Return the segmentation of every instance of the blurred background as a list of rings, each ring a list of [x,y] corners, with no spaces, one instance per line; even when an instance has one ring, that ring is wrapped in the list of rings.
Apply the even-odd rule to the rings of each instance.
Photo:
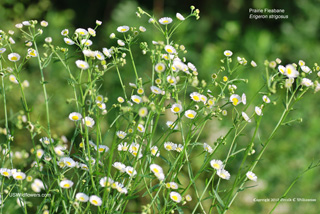
[[[246,85],[247,97],[253,96],[254,92],[259,86],[254,84],[256,79],[262,80],[263,64],[265,59],[270,61],[280,58],[283,65],[303,60],[311,67],[320,60],[320,0],[244,0],[202,1],[180,0],[173,1],[165,0],[124,0],[120,1],[102,0],[89,1],[81,0],[37,0],[0,0],[0,29],[7,31],[11,29],[16,30],[14,25],[23,21],[33,19],[48,21],[50,27],[44,31],[43,39],[48,36],[52,37],[55,44],[65,46],[60,34],[61,30],[68,28],[71,32],[78,27],[87,28],[94,28],[96,19],[104,22],[97,30],[97,36],[93,39],[95,49],[113,46],[115,41],[109,39],[110,33],[115,32],[117,27],[121,25],[137,26],[144,25],[148,31],[140,37],[140,41],[160,40],[161,36],[151,31],[152,26],[147,23],[147,17],[139,19],[135,14],[138,6],[159,18],[163,16],[175,17],[176,11],[186,16],[190,13],[190,5],[200,9],[200,20],[189,20],[183,24],[173,39],[177,43],[185,45],[188,51],[187,57],[198,69],[200,79],[208,79],[210,75],[219,69],[223,51],[227,49],[232,50],[235,56],[245,57],[248,61],[254,60],[259,66],[254,70],[243,70],[251,83]],[[275,203],[254,202],[253,198],[279,198],[294,179],[309,166],[311,162],[319,160],[320,153],[319,110],[320,100],[319,95],[310,92],[299,104],[291,115],[291,119],[303,118],[303,123],[293,123],[289,126],[283,126],[269,146],[261,162],[255,170],[259,181],[257,187],[245,191],[240,194],[229,213],[243,214],[268,213]],[[73,129],[72,123],[66,122],[65,118],[73,109],[71,105],[66,105],[68,99],[72,97],[70,87],[66,84],[68,75],[59,64],[54,64],[46,70],[46,78],[49,82],[48,87],[49,94],[55,102],[51,102],[51,113],[53,131],[56,136],[66,135],[70,139]],[[288,194],[287,198],[315,198],[318,202],[282,202],[275,213],[319,213],[320,170],[316,169],[305,174]],[[30,69],[25,71],[24,78],[30,82],[28,103],[32,106],[37,102],[43,105],[34,105],[34,118],[38,118],[41,124],[45,124],[45,113],[42,93],[32,95],[32,91],[42,91],[39,82],[39,72]],[[249,8],[271,8],[284,9],[288,19],[277,20],[269,19],[259,20],[249,19]],[[105,79],[105,83],[101,91],[112,100],[121,95],[122,91],[115,72],[110,72]],[[282,105],[271,106],[264,116],[263,124],[258,135],[265,138],[275,125],[279,116],[273,112],[281,111]],[[15,96],[18,91],[17,85],[12,85],[12,90],[7,93],[10,98],[8,104],[12,119],[17,121],[15,113],[22,109],[20,105],[20,96]],[[29,150],[32,146],[25,142],[25,131],[19,130],[15,136],[16,149],[21,148]],[[137,59],[138,70],[144,71],[150,69],[150,64],[146,63],[147,55]],[[2,100],[0,100],[0,127],[4,127],[3,121]],[[225,128],[220,124],[215,124],[214,131],[218,133]],[[209,142],[211,130],[207,130],[203,140]],[[126,66],[122,72],[133,73],[130,66]],[[127,85],[131,79],[129,74],[124,81]],[[137,45],[135,52],[141,55],[141,51]],[[18,122],[12,122],[11,126],[19,126]],[[255,149],[260,151],[259,140]],[[4,136],[0,135],[0,140],[4,141]]]

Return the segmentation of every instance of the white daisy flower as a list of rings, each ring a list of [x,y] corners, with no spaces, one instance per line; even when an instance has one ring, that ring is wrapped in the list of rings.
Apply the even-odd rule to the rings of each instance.
[[[54,141],[52,138],[51,141],[48,137],[44,137],[39,140],[39,141],[44,144],[48,145],[54,142]]]
[[[181,195],[177,192],[172,191],[171,193],[170,191],[170,197],[174,202],[179,203],[180,203],[182,199]]]
[[[91,195],[89,199],[90,203],[95,206],[101,206],[102,205],[102,201],[100,197],[95,195]]]
[[[221,178],[227,180],[231,179],[230,178],[230,173],[224,169],[219,169],[221,170],[217,170],[217,175]]]
[[[8,178],[12,175],[12,173],[10,169],[2,168],[0,169],[0,173],[3,177],[4,176]]]
[[[115,162],[115,164],[114,162],[112,166],[119,170],[119,171],[123,173],[124,172],[125,172],[126,167],[123,163],[119,162]]]
[[[123,142],[125,143],[120,143],[118,146],[118,151],[128,151],[129,146],[128,146],[127,142]]]
[[[89,196],[88,196],[84,193],[77,193],[76,196],[75,196],[78,201],[83,202],[87,202],[89,200]]]
[[[156,164],[151,164],[150,167],[150,169],[154,174],[163,173],[163,171],[162,167]]]
[[[192,198],[190,194],[189,194],[185,196],[186,201],[190,202],[191,200],[192,202]]]
[[[201,94],[200,97],[200,99],[205,105],[207,101],[207,97],[206,96]]]
[[[89,64],[85,61],[81,60],[78,60],[74,63],[76,63],[77,67],[83,70],[85,70],[89,68]]]
[[[251,121],[251,120],[248,115],[244,112],[242,112],[242,116],[246,121],[250,123]]]
[[[196,116],[197,115],[196,111],[192,110],[188,110],[185,112],[185,116],[190,119],[194,119]]]
[[[6,51],[6,48],[0,48],[0,54],[4,53]],[[1,38],[1,37],[0,37]],[[1,40],[1,39],[0,39]]]
[[[127,26],[119,26],[117,29],[118,32],[123,33],[127,32],[130,28]]]
[[[100,26],[102,23],[102,21],[98,20],[96,20],[96,24]]]
[[[131,98],[131,99],[134,103],[139,104],[141,103],[142,99],[141,97],[137,95],[133,95]]]
[[[197,71],[197,67],[196,69],[195,65],[191,64],[193,63],[188,62],[187,65],[189,69],[193,71]]]
[[[194,119],[196,116],[197,114],[198,113],[193,110],[187,110],[184,114],[187,118],[192,119]]]
[[[16,62],[20,60],[20,55],[17,53],[11,53],[8,55],[8,59],[13,62]]]
[[[98,60],[105,60],[105,58],[103,54],[104,53],[102,53],[99,51],[95,51],[95,55]]]
[[[140,123],[137,127],[137,130],[142,133],[146,132],[145,131],[145,127],[141,124]]]
[[[174,129],[177,130],[178,128],[177,124],[176,124],[172,121],[167,121],[166,124],[170,129]]]
[[[104,178],[101,178],[99,182],[102,187],[107,187],[112,186],[110,185],[114,183],[114,182],[111,178],[107,177],[102,177]]]
[[[173,113],[181,113],[183,109],[181,104],[176,103],[172,105],[171,110]]]
[[[166,142],[164,143],[164,147],[167,151],[171,151],[176,149],[177,147],[177,145],[171,142]]]
[[[255,108],[256,115],[257,114],[259,116],[263,115],[262,112],[261,107],[260,109],[257,105]]]
[[[282,74],[285,74],[286,73],[286,69],[283,65],[279,65],[278,67],[278,71]]]
[[[61,31],[61,35],[63,36],[67,36],[69,34],[69,30],[67,29],[65,29]]]
[[[88,116],[83,119],[83,124],[84,124],[88,127],[92,128],[94,126],[95,122],[96,121],[92,120],[94,119]]]
[[[249,171],[246,173],[247,178],[254,181],[257,181],[257,177],[253,172]]]
[[[65,148],[61,146],[56,146],[54,149],[55,153],[59,156],[63,156],[65,153],[62,151],[66,149]]]
[[[123,103],[125,101],[123,97],[118,97],[117,100],[119,103]]]
[[[102,103],[98,101],[96,101],[96,103],[99,108],[99,109],[104,110],[106,109],[106,104],[104,103]]]
[[[269,96],[264,95],[262,98],[265,103],[270,103],[271,102],[269,98],[267,97]]]
[[[220,170],[224,168],[224,165],[222,161],[220,160],[216,160],[214,159],[210,161],[210,163],[211,167],[217,170]]]
[[[85,55],[84,56],[88,57],[95,58],[96,54],[94,51],[87,49],[86,49],[81,52]]]
[[[183,151],[184,146],[182,144],[178,144],[175,149],[176,151],[180,153],[181,152]]]
[[[299,60],[298,64],[300,65],[298,66],[305,66],[305,62],[303,60]]]
[[[289,64],[287,65],[286,66],[286,70],[284,74],[289,78],[295,78],[299,76],[299,73],[296,69],[294,65],[290,64]]]
[[[31,26],[31,23],[28,21],[24,21],[21,23],[25,26]]]
[[[124,41],[120,40],[117,40],[118,45],[121,46],[125,46],[125,45]]]
[[[43,20],[43,21],[40,22],[41,26],[46,27],[48,26],[48,22]]]
[[[232,94],[230,97],[230,103],[231,101],[233,105],[236,106],[243,101],[240,100],[242,100],[239,95],[235,94]]]
[[[150,149],[152,155],[158,157],[160,156],[160,152],[158,151],[158,147],[156,146],[152,146]]]
[[[167,53],[172,54],[176,54],[177,53],[175,48],[174,47],[170,45],[166,45],[165,48],[164,48]]]
[[[24,180],[26,176],[26,174],[22,172],[17,172],[12,174],[14,175],[12,177],[16,180]]]
[[[166,67],[166,65],[164,63],[160,62],[156,64],[155,67],[155,71],[160,73],[161,72],[165,71]]]
[[[77,28],[79,29],[76,29],[75,33],[81,36],[86,36],[88,34],[87,30],[86,30],[82,28]]]
[[[51,43],[52,41],[52,37],[46,37],[45,40],[46,43]]]
[[[11,74],[9,77],[9,80],[13,83],[18,84],[19,83],[15,76]]]
[[[76,166],[76,162],[71,158],[69,157],[65,157],[61,159],[65,164],[67,167],[72,168]]]
[[[91,36],[95,37],[96,35],[96,31],[94,29],[90,28],[88,28],[88,32]]]
[[[188,66],[180,60],[176,59],[173,61],[173,65],[172,67],[173,71],[175,71],[174,68],[177,69],[178,72],[179,70],[184,72],[188,74],[190,73],[188,70]]]
[[[313,82],[309,79],[307,78],[303,78],[301,82],[301,85],[308,87],[309,87],[313,86]]]
[[[201,98],[201,94],[197,92],[192,92],[190,95],[191,99],[196,102],[200,102],[201,101],[200,96]]]
[[[156,94],[162,94],[163,91],[159,88],[155,86],[152,86],[150,87],[152,92]]]
[[[134,177],[137,173],[137,172],[133,167],[129,166],[128,165],[125,169],[126,173],[131,177]]]
[[[301,65],[301,70],[306,73],[309,74],[313,73],[312,72],[312,69],[311,71],[310,67],[303,65],[302,67]]]
[[[140,26],[139,29],[141,32],[146,32],[146,28],[142,26]]]
[[[164,18],[160,18],[159,21],[160,24],[165,25],[170,24],[172,22],[172,18],[168,17],[162,17]]]
[[[109,150],[109,147],[105,145],[100,145],[97,147],[95,147],[96,150],[101,153],[106,152],[110,151]]]
[[[93,42],[91,40],[87,39],[83,39],[82,41],[81,39],[81,44],[87,47],[90,47],[91,46]]]
[[[155,19],[153,18],[149,18],[148,23],[154,23],[155,21]]]
[[[68,189],[72,187],[74,183],[70,180],[64,180],[60,182],[59,185],[61,188]]]
[[[111,52],[109,49],[105,48],[101,49],[103,50],[103,52],[105,55],[106,56],[109,58],[111,58],[112,57]]]
[[[185,20],[184,16],[179,13],[176,13],[177,20],[178,18],[180,21],[184,21]]]
[[[21,23],[19,23],[15,25],[16,28],[21,29],[23,26],[23,24]]]
[[[116,132],[117,136],[121,139],[124,139],[126,137],[127,133],[122,131],[118,131]]]
[[[80,113],[76,112],[73,112],[69,114],[69,119],[73,121],[77,121],[82,119],[82,115]]]
[[[233,55],[232,51],[228,50],[226,50],[225,52],[224,50],[224,55],[228,57],[231,57]]]
[[[171,84],[169,85],[176,85],[177,81],[175,77],[170,75],[167,77],[167,82]]]
[[[206,143],[203,144],[204,151],[205,151],[211,154],[213,151],[212,147]]]
[[[148,115],[148,109],[145,107],[141,107],[143,108],[140,108],[138,113],[140,117],[144,117]]]
[[[29,48],[28,51],[28,56],[35,57],[37,57],[37,53],[35,49]]]

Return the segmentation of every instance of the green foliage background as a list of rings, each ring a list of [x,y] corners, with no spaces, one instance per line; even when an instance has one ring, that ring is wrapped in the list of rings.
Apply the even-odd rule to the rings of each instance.
[[[227,49],[232,50],[235,56],[245,57],[248,61],[255,60],[262,71],[265,58],[271,61],[279,57],[285,65],[303,59],[310,67],[320,59],[320,1],[316,0],[270,1],[265,0],[193,1],[169,1],[165,0],[143,1],[57,1],[41,0],[37,1],[25,0],[1,0],[0,7],[0,27],[4,32],[14,28],[14,24],[30,19],[47,20],[50,26],[49,30],[44,32],[43,39],[47,36],[51,36],[55,42],[63,46],[63,40],[60,35],[61,29],[68,28],[71,32],[78,27],[94,27],[96,19],[103,20],[103,25],[98,31],[94,43],[94,47],[111,47],[115,41],[109,39],[109,35],[120,25],[139,26],[144,22],[147,32],[138,40],[151,42],[151,36],[154,40],[161,39],[160,35],[153,35],[146,19],[138,19],[135,14],[137,6],[155,13],[156,17],[167,16],[174,17],[176,12],[184,14],[189,14],[189,6],[193,4],[200,9],[200,21],[191,21],[182,25],[175,37],[178,43],[185,45],[188,51],[188,58],[198,69],[200,79],[207,79],[219,69],[223,51]],[[291,115],[292,120],[302,118],[302,123],[295,122],[283,127],[276,135],[255,171],[259,181],[257,186],[241,193],[229,213],[241,214],[268,213],[275,204],[270,202],[254,202],[252,198],[279,198],[294,179],[309,166],[312,161],[318,161],[320,152],[319,111],[320,98],[318,94],[309,93]],[[67,80],[67,74],[60,65],[54,63],[46,71],[48,93],[51,97],[50,110],[53,132],[58,136],[65,135],[70,138],[72,134],[73,124],[65,119],[72,110],[68,101],[72,96]],[[289,193],[287,198],[316,198],[317,202],[302,202],[298,203],[284,202],[277,208],[276,213],[319,213],[320,170],[316,168],[303,176]],[[39,118],[40,124],[45,124],[45,114],[44,103],[39,82],[39,72],[30,65],[29,69],[24,71],[24,78],[30,82],[28,101],[33,108],[33,118]],[[285,13],[290,18],[283,20],[257,20],[249,19],[249,8],[278,8],[285,9]],[[263,117],[263,125],[259,131],[259,136],[256,140],[255,150],[261,150],[260,139],[265,139],[275,125],[281,105],[268,107],[273,109],[269,110]],[[102,91],[108,91],[105,95],[111,100],[115,100],[122,92],[116,73],[111,72],[106,75]],[[207,129],[201,141],[211,143],[231,124],[223,122],[213,121],[211,130]],[[263,78],[262,73],[243,70],[250,83],[240,90],[246,91],[249,100],[260,85],[254,84]],[[22,109],[19,96],[15,94],[17,90],[13,86],[12,91],[8,93],[9,101],[8,105],[11,118],[17,117],[15,113]],[[14,145],[16,150],[24,149],[28,150],[33,146],[24,140],[26,132],[22,130],[16,130]],[[136,50],[138,69],[141,73],[151,71],[147,56],[142,56],[138,43]],[[125,85],[129,83],[133,74],[129,63],[121,71],[126,74]],[[3,121],[2,100],[0,100],[0,127],[4,126]],[[140,207],[136,204],[130,204],[129,211],[139,211]],[[239,145],[246,144],[247,137],[242,137]],[[23,167],[30,163],[19,163],[15,165]],[[236,170],[238,163],[236,159],[233,162]],[[0,142],[4,140],[4,136],[0,135]],[[10,126],[19,126],[19,124],[11,123]],[[113,119],[108,117],[107,125]],[[249,127],[247,132],[254,132]],[[278,103],[282,102],[279,98]]]

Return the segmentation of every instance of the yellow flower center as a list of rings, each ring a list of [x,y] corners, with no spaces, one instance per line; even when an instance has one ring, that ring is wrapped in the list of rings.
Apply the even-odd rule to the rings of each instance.
[[[172,198],[174,201],[178,201],[178,196],[174,195],[173,194]]]
[[[73,120],[78,120],[80,118],[76,115],[75,115],[73,116],[72,117]]]
[[[232,101],[233,105],[237,106],[236,105],[238,104],[239,100],[237,98],[233,98]]]
[[[66,188],[70,187],[70,185],[68,184],[64,184],[65,189]]]
[[[24,178],[20,175],[16,176],[16,179],[20,179]]]
[[[94,204],[98,204],[97,200],[92,200],[93,205]]]
[[[173,51],[172,50],[168,48],[166,51],[169,53],[173,53]]]
[[[214,168],[219,169],[220,169],[220,165],[216,163],[214,163],[213,166]]]
[[[186,115],[190,118],[194,118],[194,115],[190,113]]]
[[[102,152],[106,149],[103,148],[99,148],[99,152]]]
[[[171,145],[167,145],[166,147],[168,150],[172,150],[172,146]]]
[[[154,173],[159,173],[159,170],[156,168],[153,169]]]
[[[195,101],[199,101],[201,99],[197,96],[193,96],[193,98]]]
[[[133,102],[140,103],[140,99],[136,98],[132,100],[135,101]]]
[[[87,126],[91,126],[92,125],[91,121],[87,120],[86,123]]]
[[[12,56],[11,59],[11,60],[16,61],[18,58],[16,56]]]
[[[4,177],[5,176],[9,176],[9,173],[5,171],[6,172],[3,172]]]

